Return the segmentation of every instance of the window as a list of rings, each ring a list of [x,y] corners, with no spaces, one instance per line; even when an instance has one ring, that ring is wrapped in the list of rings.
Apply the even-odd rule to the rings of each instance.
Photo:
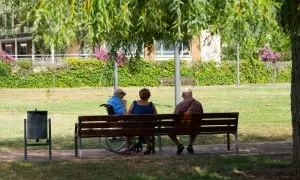
[[[21,55],[26,55],[27,53],[27,43],[26,42],[24,43],[20,43],[18,49],[18,54]]]
[[[12,54],[12,44],[5,44],[4,49],[4,51],[8,54]]]
[[[155,55],[158,56],[174,56],[174,44],[166,45],[168,44],[163,43],[163,41],[155,41]],[[183,43],[181,43],[179,49],[179,55],[182,56],[190,56],[190,47],[186,45],[183,45]]]

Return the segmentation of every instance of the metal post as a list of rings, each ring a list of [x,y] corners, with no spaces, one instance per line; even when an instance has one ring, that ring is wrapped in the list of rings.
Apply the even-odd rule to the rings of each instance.
[[[179,43],[177,40],[175,43],[175,49],[174,53],[175,59],[175,83],[174,81],[175,87],[175,107],[180,101],[180,67],[179,50]]]
[[[15,59],[18,59],[18,49],[17,38],[15,38]]]
[[[0,52],[2,49],[2,41],[0,39]]]
[[[83,156],[82,143],[82,139],[83,138],[79,137],[79,147],[80,145],[79,154],[80,158],[84,157]]]
[[[118,69],[117,58],[114,62],[114,89],[118,88]]]
[[[161,132],[161,119],[159,119],[158,132],[158,139],[159,149],[159,153],[162,153],[162,148],[161,135],[160,130]]]
[[[237,87],[239,87],[240,83],[240,69],[239,68],[240,64],[239,49],[239,42],[237,45],[237,68],[236,66],[237,70]]]
[[[27,138],[26,133],[27,135],[26,128],[26,119],[24,119],[24,160],[27,160]]]
[[[33,39],[32,41],[32,60],[33,64],[35,60],[35,45]]]
[[[75,157],[78,157],[78,146],[77,133],[77,123],[75,123],[75,133],[73,134],[75,134],[74,138],[75,152]]]
[[[55,63],[55,59],[54,55],[55,51],[54,45],[55,44],[51,43],[51,58],[53,65]]]
[[[51,118],[49,118],[49,159],[52,159],[52,144],[51,129]]]
[[[227,133],[227,151],[230,151],[230,135],[231,134]]]

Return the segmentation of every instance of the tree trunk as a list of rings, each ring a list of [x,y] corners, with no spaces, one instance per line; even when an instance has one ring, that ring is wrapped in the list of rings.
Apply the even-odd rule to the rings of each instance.
[[[292,117],[293,137],[293,164],[296,169],[296,174],[299,179],[300,175],[300,152],[299,154],[300,148],[300,36],[296,35],[297,34],[292,34],[291,38],[292,44],[292,64],[291,85],[291,113]]]

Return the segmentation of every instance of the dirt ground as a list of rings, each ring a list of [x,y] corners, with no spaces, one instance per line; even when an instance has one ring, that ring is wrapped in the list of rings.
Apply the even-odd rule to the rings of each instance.
[[[238,155],[242,156],[253,155],[266,155],[270,154],[285,155],[291,155],[292,151],[292,142],[288,141],[284,141],[280,142],[271,142],[251,143],[247,143],[239,144],[239,150]],[[126,156],[110,152],[103,149],[85,149],[81,151],[82,158],[74,156],[74,150],[52,150],[52,159],[57,160],[82,160],[86,161],[91,160],[120,158],[127,158],[134,157],[143,156],[143,153],[136,153],[134,152],[130,155]],[[291,168],[273,168],[269,169],[255,170],[250,171],[238,172],[234,172],[235,175],[242,177],[242,179],[269,180],[293,179],[294,175],[293,176],[294,170]],[[221,155],[228,156],[237,155],[236,153],[234,144],[231,145],[231,151],[226,151],[226,144],[219,144],[215,145],[199,145],[194,147],[195,151],[195,155]],[[17,161],[24,160],[24,151],[18,150],[14,151],[0,151],[0,161]],[[28,160],[31,161],[48,160],[48,150],[28,150]],[[177,156],[176,151],[177,150],[175,146],[171,147],[163,147],[161,153],[157,147],[156,152],[158,152],[150,157],[154,158],[160,156]],[[185,150],[181,156],[191,156]]]

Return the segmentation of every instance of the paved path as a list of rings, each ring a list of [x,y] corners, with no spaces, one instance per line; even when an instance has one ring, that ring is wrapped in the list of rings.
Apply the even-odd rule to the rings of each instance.
[[[239,155],[249,155],[272,154],[291,154],[292,150],[292,141],[283,141],[281,142],[271,142],[251,143],[247,143],[239,144]],[[219,144],[215,145],[204,145],[194,146],[195,151],[195,155],[236,155],[235,151],[234,144],[232,144],[232,151],[226,151],[226,144]],[[121,155],[109,152],[103,149],[84,149],[83,152],[83,159],[100,158],[98,159],[109,158],[120,157]],[[20,150],[14,151],[0,151],[0,161],[18,161],[24,159],[24,151]],[[75,160],[74,154],[74,150],[53,150],[52,153],[53,159],[58,160]],[[48,160],[48,150],[28,150],[28,160]],[[155,157],[160,156],[176,156],[176,152],[177,148],[174,146],[172,147],[163,147],[162,153],[158,153],[158,149],[156,149],[157,153],[151,156]],[[126,157],[131,157],[144,156],[143,153],[133,153]],[[184,150],[182,155],[185,156],[191,155]]]

